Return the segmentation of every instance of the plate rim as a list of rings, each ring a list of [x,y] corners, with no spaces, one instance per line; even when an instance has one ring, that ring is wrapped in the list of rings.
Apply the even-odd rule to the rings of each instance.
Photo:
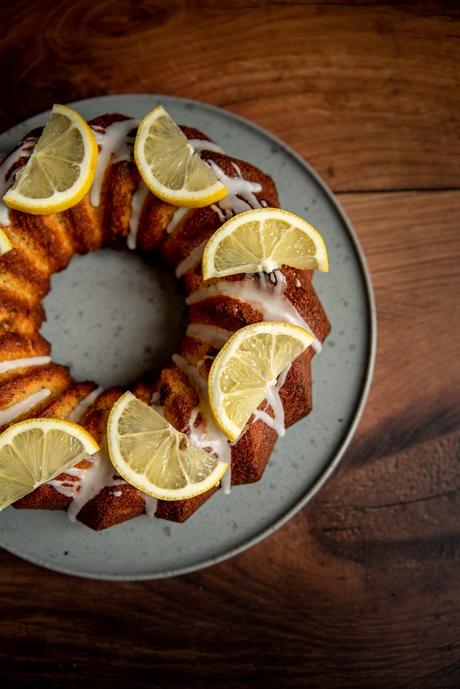
[[[151,574],[102,574],[90,572],[76,572],[70,568],[29,556],[1,544],[0,547],[23,560],[55,572],[85,579],[109,581],[149,581],[165,579],[199,571],[226,561],[253,547],[273,534],[303,509],[329,479],[339,464],[348,448],[363,414],[371,387],[375,366],[377,347],[377,326],[376,303],[370,272],[365,255],[353,226],[341,203],[318,172],[298,153],[280,138],[257,123],[230,110],[198,100],[166,94],[136,93],[105,94],[71,102],[67,104],[77,109],[81,105],[97,99],[110,101],[114,98],[147,97],[160,100],[163,98],[188,104],[235,119],[248,128],[254,130],[280,147],[313,177],[335,209],[346,229],[357,257],[365,289],[369,322],[367,359],[361,387],[349,426],[329,461],[310,487],[296,503],[290,507],[269,526],[262,529],[245,542],[228,550],[223,554],[186,566]],[[31,116],[2,132],[0,137],[6,135],[32,118],[48,115],[50,109]]]

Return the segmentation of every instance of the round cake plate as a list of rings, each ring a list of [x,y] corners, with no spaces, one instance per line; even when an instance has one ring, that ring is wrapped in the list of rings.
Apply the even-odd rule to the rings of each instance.
[[[286,436],[278,441],[263,477],[258,483],[234,488],[228,496],[218,493],[184,524],[176,524],[143,516],[98,533],[68,520],[65,512],[18,510],[10,507],[0,515],[0,546],[27,560],[53,570],[78,576],[106,580],[142,580],[167,577],[194,571],[218,563],[243,551],[270,535],[303,507],[330,476],[345,452],[361,416],[371,383],[376,349],[376,322],[373,292],[364,256],[350,222],[330,190],[313,169],[289,147],[259,126],[230,112],[203,103],[175,97],[150,94],[131,94],[96,97],[70,104],[87,119],[108,112],[119,112],[139,118],[161,102],[175,120],[204,131],[230,155],[248,160],[272,176],[277,185],[282,207],[294,212],[309,220],[323,234],[329,253],[330,273],[315,275],[315,287],[330,319],[332,330],[321,353],[313,359],[313,412],[288,430]],[[97,365],[101,343],[95,338],[91,347],[91,330],[85,334],[85,351],[78,349],[67,353],[78,375],[85,371],[89,355]],[[0,150],[7,152],[24,133],[45,122],[48,113],[41,113],[12,128],[0,136]],[[73,261],[79,260],[79,271],[88,263],[90,270],[110,271],[112,255],[116,271],[116,252],[102,251]],[[55,359],[59,360],[62,324],[48,312],[48,322],[42,332],[52,342]],[[73,308],[71,288],[56,296],[55,289],[47,299],[62,314]],[[159,328],[150,328],[153,348]],[[112,371],[111,385],[117,384],[116,371]],[[141,290],[149,284],[144,275]],[[104,374],[99,382],[109,385]],[[75,328],[75,339],[80,328],[82,323]],[[137,353],[132,359],[135,371]],[[107,303],[100,313],[108,311]],[[142,313],[136,316],[142,324]],[[134,333],[128,326],[124,332]]]

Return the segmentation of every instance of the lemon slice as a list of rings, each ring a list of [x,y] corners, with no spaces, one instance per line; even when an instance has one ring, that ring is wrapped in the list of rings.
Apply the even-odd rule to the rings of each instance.
[[[138,128],[134,146],[134,157],[140,173],[147,187],[159,198],[173,205],[193,208],[207,206],[219,200],[228,194],[228,190],[217,178],[207,163],[195,152],[182,131],[162,106],[158,106],[144,117]]]
[[[6,253],[12,249],[12,245],[9,239],[3,230],[0,229],[0,256]]]
[[[127,391],[114,405],[109,416],[107,430],[108,446],[111,460],[118,473],[128,482],[143,492],[161,500],[184,500],[203,493],[218,484],[228,466],[192,443],[186,435],[178,431],[151,407],[140,401],[131,393]]]
[[[217,355],[211,367],[208,380],[208,391],[211,408],[217,423],[229,439],[233,441],[239,436],[253,413],[271,390],[275,389],[277,378],[314,340],[313,336],[300,327],[282,322],[260,322],[244,327],[233,334]]]
[[[44,129],[25,167],[19,171],[14,184],[3,197],[3,201],[12,208],[34,214],[48,214],[62,211],[76,205],[88,191],[94,179],[98,152],[97,144],[93,133],[87,124],[78,113],[69,107],[62,105],[54,105]]]
[[[0,435],[0,511],[12,503],[26,495],[42,484],[52,479],[90,455],[99,451],[99,447],[95,440],[81,427],[76,424],[62,420],[42,418],[38,419],[30,419],[12,425]]]
[[[223,224],[212,236],[206,245],[203,257],[203,276],[205,280],[215,277],[221,277],[241,273],[270,272],[285,265],[301,269],[315,269],[328,272],[328,259],[325,244],[319,232],[310,224],[291,212],[274,208],[262,208],[244,212],[235,216]]]

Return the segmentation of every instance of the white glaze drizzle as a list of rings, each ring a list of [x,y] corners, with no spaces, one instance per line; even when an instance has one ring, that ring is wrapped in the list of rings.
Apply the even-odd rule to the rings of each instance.
[[[255,195],[262,190],[261,184],[244,179],[237,164],[232,162],[232,165],[237,173],[236,177],[227,176],[218,164],[211,160],[207,160],[208,163],[216,176],[228,190],[229,194],[222,199],[216,204],[210,206],[217,214],[221,222],[224,222],[234,215],[248,210],[261,207],[261,204]]]
[[[130,160],[132,157],[132,146],[133,140],[129,141],[128,134],[138,126],[138,120],[131,118],[126,120],[116,121],[106,127],[102,127],[95,125],[91,126],[97,142],[99,146],[99,151],[95,175],[90,194],[91,204],[96,207],[100,204],[100,197],[104,175],[109,165],[124,160]]]
[[[72,422],[78,423],[83,416],[86,412],[102,393],[104,388],[98,387],[82,399],[68,416],[67,419]]]
[[[192,292],[186,299],[187,305],[194,304],[213,296],[228,296],[239,300],[258,305],[263,314],[263,320],[288,322],[303,328],[312,334],[315,338],[312,345],[316,352],[321,351],[321,343],[314,335],[310,327],[283,293],[286,282],[285,276],[278,270],[268,275],[263,273],[259,274],[259,280],[251,279],[246,279],[237,282],[221,281],[213,285],[207,286]],[[275,276],[276,284],[272,282],[271,276]]]
[[[221,479],[221,488],[223,492],[225,495],[229,495],[231,491],[231,462],[228,463],[228,468],[223,475]]]
[[[36,137],[27,137],[18,148],[14,150],[11,154],[7,156],[0,166],[0,224],[7,227],[10,223],[9,214],[9,209],[3,201],[3,197],[6,192],[13,184],[17,173],[23,166],[17,168],[15,172],[10,174],[12,167],[17,163],[20,158],[25,157],[29,158],[37,139]]]
[[[284,436],[286,431],[285,426],[285,417],[283,404],[279,393],[285,382],[291,367],[289,364],[280,374],[275,384],[270,386],[267,390],[266,400],[271,408],[274,416],[269,415],[266,410],[256,410],[253,415],[255,419],[259,419],[261,420],[276,431],[279,437]]]
[[[187,214],[191,209],[189,208],[184,208],[180,207],[173,214],[166,228],[166,234],[172,234],[181,221],[184,219]]]
[[[150,518],[154,517],[157,509],[158,503],[157,499],[144,493],[140,492],[140,494],[144,501],[145,511],[146,515]]]
[[[128,483],[118,476],[110,460],[106,449],[101,449],[100,452],[86,459],[91,463],[90,467],[84,468],[74,467],[66,470],[66,474],[77,477],[77,482],[64,479],[55,479],[48,482],[58,492],[73,499],[67,510],[68,519],[74,522],[84,505],[100,493],[104,488],[114,486],[118,488]],[[157,499],[138,491],[144,501],[146,514],[150,517],[154,516],[157,506]],[[118,499],[124,493],[118,489],[110,493]]]
[[[252,193],[255,189],[256,193],[263,188],[258,184],[254,184],[242,179],[240,170],[240,177],[227,177],[221,168],[213,161],[207,161],[217,175],[216,170],[226,179],[230,180],[229,192],[234,194],[239,193],[245,198],[255,199],[256,205],[252,206],[239,199],[235,202],[232,196],[226,196],[223,202],[219,200],[219,206],[213,205],[210,207],[218,213],[221,222],[223,222],[236,213],[242,212],[238,208],[245,210],[259,207],[258,201]],[[223,153],[223,150],[216,144],[211,141],[207,141],[204,139],[189,139],[188,142],[197,153],[205,151],[214,151],[217,153]],[[178,208],[174,213],[166,228],[166,234],[172,234],[176,228],[191,209],[189,208]],[[224,215],[221,209],[228,209],[228,215]]]
[[[189,437],[194,444],[203,449],[209,450],[218,457],[220,461],[227,463],[229,467],[225,475],[227,478],[221,482],[222,487],[228,494],[231,481],[231,448],[228,440],[225,435],[216,424],[209,403],[207,388],[207,381],[201,374],[196,367],[192,365],[179,355],[176,354],[172,356],[174,362],[187,376],[196,388],[200,399],[199,407],[194,409],[188,422],[189,428]],[[196,420],[200,412],[203,422],[198,426],[196,426]]]
[[[189,139],[188,142],[192,147],[194,151],[199,153],[203,151],[208,151],[215,152],[223,154],[223,150],[216,144],[212,142],[207,140],[197,139]]]
[[[301,283],[299,279],[296,279],[295,282],[295,286],[296,288],[300,288],[301,287]]]
[[[60,493],[73,499],[67,510],[68,516],[71,521],[75,521],[83,506],[102,491],[106,487],[127,485],[126,481],[116,475],[115,469],[110,461],[104,442],[103,448],[98,453],[86,459],[91,463],[90,467],[84,468],[74,467],[65,471],[68,475],[77,477],[78,481],[71,481],[64,479],[55,479],[47,483],[52,486]],[[85,412],[103,391],[103,388],[98,388],[83,399],[67,419],[77,421]],[[153,518],[157,505],[157,501],[144,493],[138,491],[144,501],[146,514]],[[121,490],[114,490],[111,495],[118,498],[123,494]]]
[[[187,326],[186,335],[208,343],[215,347],[220,348],[224,345],[231,335],[231,332],[217,326],[196,323],[192,323]]]
[[[0,411],[0,427],[10,423],[18,417],[27,412],[49,396],[51,395],[51,390],[44,388],[27,397],[19,402],[7,408]]]
[[[223,153],[221,148],[212,142],[206,140],[196,139],[189,139],[188,142],[196,152],[211,151]],[[179,207],[174,213],[166,228],[166,234],[172,234],[191,209],[189,208]]]
[[[212,293],[238,297],[244,301],[254,301],[263,307],[265,320],[280,320],[296,324],[313,334],[309,326],[283,294],[286,283],[284,275],[279,270],[269,275],[259,273],[259,284],[256,292],[254,282],[248,286],[247,281],[236,283],[226,282],[199,290],[191,295],[186,301],[190,304],[200,300],[200,296],[212,296]],[[216,205],[212,206],[222,222],[236,214],[252,208],[267,207],[267,201],[260,202],[255,195],[261,191],[261,185],[244,179],[238,165],[232,161],[237,177],[230,177],[213,161],[207,161],[218,178],[229,190],[229,194]],[[254,416],[263,420],[281,436],[285,435],[284,409],[278,392],[283,385],[290,367],[288,367],[280,376],[277,382],[267,390],[267,401],[273,411],[273,418],[265,411],[256,410]],[[199,330],[200,326],[192,324],[186,332],[192,336],[194,332],[206,340],[207,333]],[[321,350],[321,344],[316,337],[313,346],[317,352]],[[297,279],[296,287],[301,286]],[[220,347],[227,340],[219,343]],[[187,268],[194,264],[190,263]]]
[[[47,356],[36,356],[38,357],[22,358],[23,359],[9,360],[0,362],[0,374],[8,372],[15,369],[22,368],[30,367],[41,366],[51,363],[51,357]]]
[[[148,190],[144,182],[141,180],[138,188],[133,196],[131,204],[130,231],[128,238],[128,248],[132,250],[136,248],[136,240],[141,210],[148,193]],[[207,151],[211,151],[223,153],[222,149],[218,145],[206,140],[196,139],[190,139],[188,142],[196,152]],[[174,213],[166,228],[166,234],[172,234],[178,225],[191,209],[189,208],[178,208]]]
[[[131,210],[129,222],[129,234],[127,238],[127,247],[131,250],[135,250],[137,245],[137,238],[140,218],[144,204],[149,192],[148,188],[142,179],[140,179],[138,187],[131,200]]]
[[[192,250],[190,254],[177,265],[175,272],[177,279],[181,278],[187,271],[197,265],[201,261],[207,241],[205,240]]]
[[[75,521],[77,516],[83,505],[91,499],[107,485],[114,485],[125,482],[121,480],[106,482],[106,477],[109,473],[108,459],[105,455],[100,459],[101,452],[87,458],[92,465],[86,469],[75,467],[69,469],[64,473],[77,477],[78,481],[70,481],[63,479],[53,479],[47,483],[60,493],[72,498],[72,502],[68,509],[68,516],[71,521]],[[82,399],[74,409],[67,417],[68,420],[77,423],[96,400],[103,393],[103,388],[98,387]],[[114,471],[112,466],[112,475]]]
[[[66,470],[66,473],[72,476],[76,476],[79,480],[73,483],[77,484],[69,488],[69,481],[66,487],[62,485],[65,481],[60,482],[55,479],[51,484],[57,490],[72,498],[72,501],[68,508],[67,513],[70,520],[75,521],[79,512],[85,504],[98,494],[106,487],[116,485],[125,484],[124,480],[116,476],[115,470],[111,462],[105,449],[101,449],[97,454],[87,458],[92,465],[86,469],[75,467]],[[57,484],[61,483],[61,489]]]
[[[72,498],[76,494],[79,483],[78,481],[73,482],[73,481],[62,479],[56,479],[49,480],[46,484],[52,486],[55,490],[61,494]],[[69,471],[65,472],[69,474]]]

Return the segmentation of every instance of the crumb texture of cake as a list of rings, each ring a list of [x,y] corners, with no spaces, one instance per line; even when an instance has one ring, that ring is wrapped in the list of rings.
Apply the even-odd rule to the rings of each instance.
[[[175,428],[189,435],[195,444],[214,453],[230,466],[221,483],[225,493],[233,486],[260,480],[277,439],[285,429],[311,412],[312,404],[311,360],[330,330],[328,319],[313,287],[311,271],[284,267],[269,274],[237,275],[203,282],[201,260],[206,242],[227,219],[240,212],[263,207],[280,206],[274,181],[252,164],[226,155],[220,147],[195,128],[181,127],[191,144],[229,190],[227,197],[205,208],[176,208],[153,196],[141,179],[133,157],[133,147],[138,121],[120,114],[107,114],[90,121],[99,149],[96,173],[90,192],[73,208],[53,215],[38,216],[7,208],[0,199],[0,226],[14,247],[0,257],[0,431],[14,422],[33,417],[52,417],[71,420],[82,425],[101,446],[101,452],[43,485],[14,504],[16,508],[68,510],[69,516],[98,531],[143,514],[179,522],[188,519],[218,488],[191,499],[165,502],[148,497],[115,475],[106,450],[106,426],[111,407],[124,391],[117,386],[103,391],[96,383],[74,381],[67,368],[51,361],[49,344],[38,334],[45,315],[41,301],[49,290],[52,273],[63,270],[75,254],[83,254],[105,247],[145,252],[156,251],[183,283],[187,308],[187,329],[171,362],[164,367],[155,383],[140,381],[131,391],[141,400],[155,406]],[[306,328],[316,340],[279,378],[274,397],[263,402],[238,440],[231,444],[214,421],[207,395],[207,379],[213,358],[233,333],[241,327],[263,320],[284,321]],[[0,198],[26,163],[41,132],[36,130],[26,135],[0,166]]]

